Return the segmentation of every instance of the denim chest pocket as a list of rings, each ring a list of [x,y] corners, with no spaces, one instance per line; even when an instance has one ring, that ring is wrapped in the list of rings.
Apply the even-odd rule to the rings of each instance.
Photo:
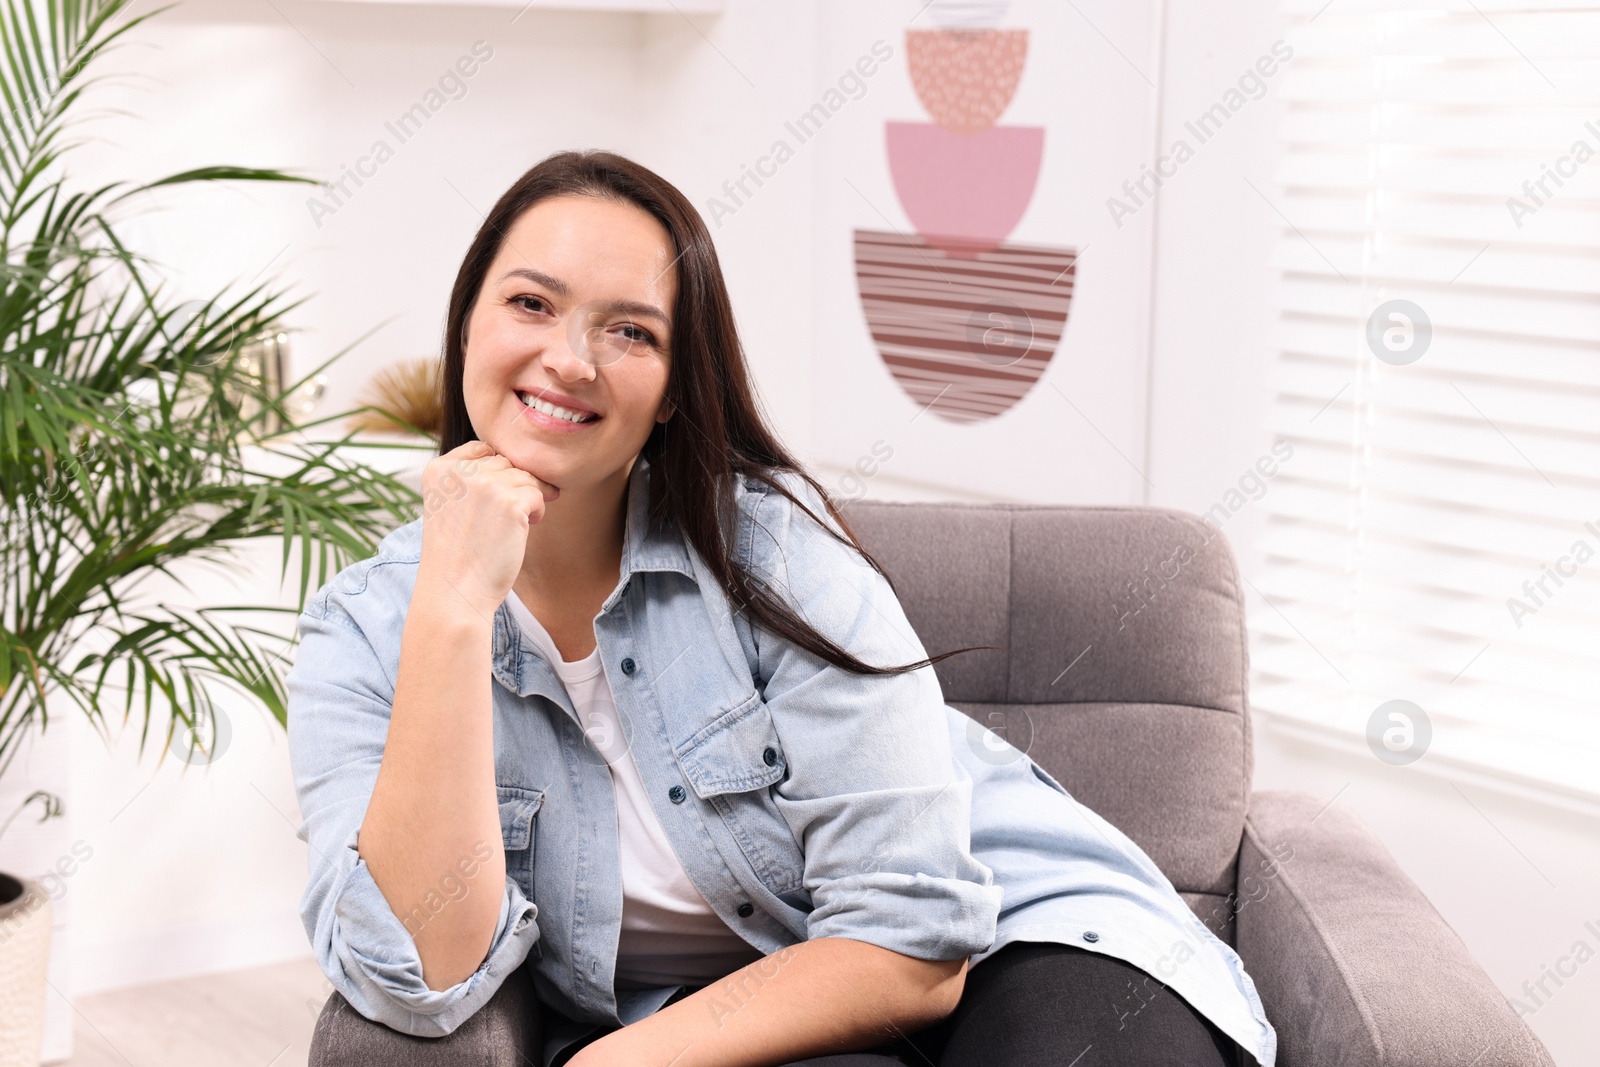
[[[542,805],[544,794],[542,790],[516,786],[496,785],[507,875],[514,879],[527,899],[538,904],[534,892],[534,859],[536,832],[536,817]]]
[[[696,795],[715,809],[739,845],[757,876],[776,896],[801,888],[803,876],[803,855],[771,794],[771,787],[786,777],[788,767],[770,710],[755,691],[719,715],[674,748],[678,763]]]

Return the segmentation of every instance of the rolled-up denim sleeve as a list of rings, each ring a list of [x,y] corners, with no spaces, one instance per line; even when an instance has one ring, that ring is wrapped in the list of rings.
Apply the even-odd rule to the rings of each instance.
[[[303,821],[298,835],[308,843],[309,881],[300,903],[301,918],[321,968],[331,983],[362,1016],[410,1035],[429,1038],[447,1035],[478,1010],[525,959],[538,939],[537,909],[514,879],[506,876],[497,925],[485,960],[475,972],[449,988],[435,991],[427,986],[411,931],[387,902],[357,850],[357,838],[378,773],[387,736],[396,664],[386,664],[338,599],[321,592],[299,619],[300,642],[288,678],[288,738],[293,775]],[[452,879],[453,872],[442,872],[438,894],[407,918],[414,924],[425,921],[457,893],[483,891],[470,879]]]
[[[994,941],[1002,894],[991,871],[970,853],[972,780],[952,755],[945,701],[931,665],[900,674],[860,675],[831,664],[791,641],[756,628],[758,683],[784,750],[788,774],[774,788],[774,802],[804,851],[804,886],[811,896],[807,938],[840,937],[868,942],[917,958],[946,961],[982,951]],[[757,505],[752,542],[745,551],[757,577],[823,635],[868,664],[893,667],[927,657],[889,582],[848,545],[841,543],[781,494],[770,490]],[[819,494],[799,478],[779,476],[818,515],[830,522]]]

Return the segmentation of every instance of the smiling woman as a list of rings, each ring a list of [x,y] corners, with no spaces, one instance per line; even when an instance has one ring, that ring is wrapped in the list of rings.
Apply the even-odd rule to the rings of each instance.
[[[678,190],[652,172],[610,152],[553,155],[518,180],[488,214],[457,273],[444,334],[441,453],[423,471],[424,516],[389,535],[376,556],[337,575],[301,617],[302,643],[290,680],[290,750],[314,868],[302,913],[326,974],[359,1015],[416,1036],[451,1036],[527,961],[535,976],[545,1031],[538,1067],[821,1063],[896,1064],[928,1057],[943,1066],[1069,1062],[1091,1043],[1093,1063],[1233,1065],[1241,1043],[1270,1067],[1275,1038],[1237,956],[1207,931],[1134,842],[1083,808],[1022,752],[1004,764],[963,759],[970,720],[945,702],[931,665],[966,648],[928,657],[884,574],[823,489],[777,441],[760,414],[707,227]],[[1083,1012],[1162,967],[1164,981],[1129,1027],[1113,1012]],[[972,848],[978,826],[1008,847],[980,862]],[[440,871],[473,870],[447,901],[436,892]]]
[[[838,666],[873,673],[913,668],[869,666],[810,626],[742,567],[727,538],[735,480],[752,476],[794,500],[772,471],[794,471],[820,495],[827,495],[772,434],[759,413],[714,247],[700,217],[676,189],[648,170],[612,153],[559,154],[532,169],[497,202],[469,249],[452,293],[444,357],[445,424],[440,453],[480,441],[516,470],[533,476],[549,506],[531,515],[521,567],[512,584],[540,620],[576,637],[571,645],[591,650],[593,612],[615,584],[622,543],[624,491],[636,457],[660,469],[648,507],[652,520],[676,522],[729,597],[769,628]],[[860,550],[830,498],[825,510]],[[498,603],[496,580],[484,604]]]

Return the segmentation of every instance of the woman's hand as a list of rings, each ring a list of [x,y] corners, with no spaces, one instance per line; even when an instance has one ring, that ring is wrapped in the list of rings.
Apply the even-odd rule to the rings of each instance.
[[[423,545],[418,577],[444,581],[485,617],[491,617],[508,595],[524,561],[529,526],[542,520],[546,502],[559,496],[559,489],[516,467],[486,443],[475,439],[429,461],[423,470]]]

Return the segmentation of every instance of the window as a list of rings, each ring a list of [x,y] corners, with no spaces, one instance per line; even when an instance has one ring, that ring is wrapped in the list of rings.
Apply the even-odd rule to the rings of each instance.
[[[1600,181],[1600,8],[1478,0],[1445,10],[1378,0],[1293,4],[1284,152],[1277,188],[1261,190],[1285,221],[1278,249],[1280,318],[1272,429],[1295,448],[1270,496],[1251,600],[1255,704],[1275,722],[1305,734],[1366,746],[1395,764],[1420,758],[1593,810],[1600,797]]]

